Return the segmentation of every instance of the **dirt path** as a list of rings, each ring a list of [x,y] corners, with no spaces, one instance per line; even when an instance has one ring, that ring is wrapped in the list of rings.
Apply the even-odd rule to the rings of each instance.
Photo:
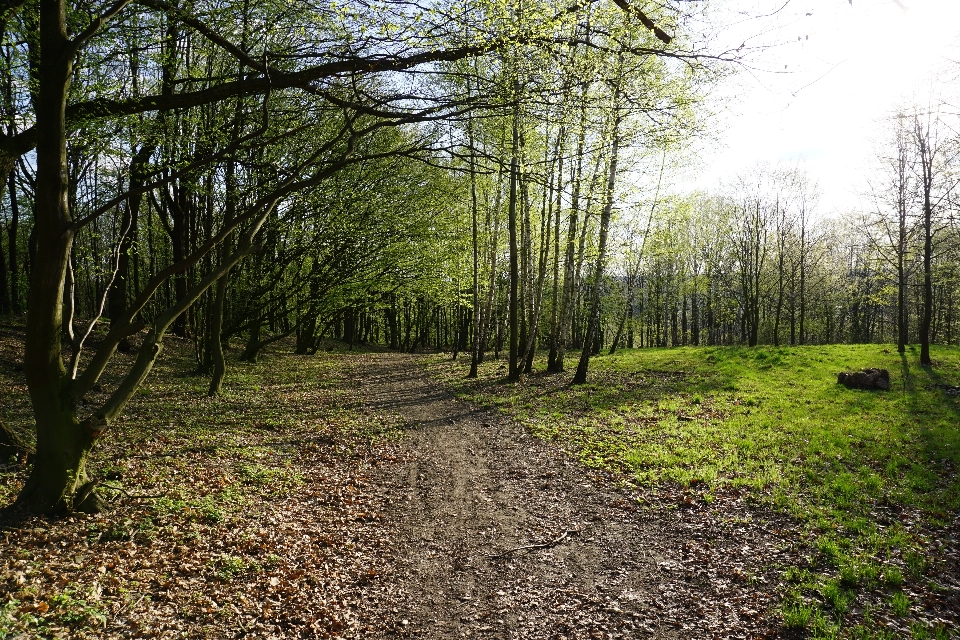
[[[720,528],[704,527],[702,520],[643,508],[631,494],[594,479],[556,445],[538,440],[505,420],[455,400],[424,374],[410,356],[387,353],[364,356],[356,373],[363,382],[369,410],[402,414],[411,424],[407,442],[411,460],[388,468],[378,480],[389,496],[398,533],[395,567],[385,591],[394,592],[393,607],[376,613],[383,637],[464,638],[613,638],[770,637],[762,612],[768,600],[760,582],[730,577],[716,581],[725,572],[746,576],[741,565],[711,566],[710,556],[730,558]]]

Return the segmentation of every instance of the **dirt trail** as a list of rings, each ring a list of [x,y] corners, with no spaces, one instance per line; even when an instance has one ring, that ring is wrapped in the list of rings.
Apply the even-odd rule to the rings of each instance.
[[[688,569],[681,566],[691,543],[700,540],[708,551],[720,532],[705,530],[661,511],[641,509],[635,497],[604,482],[594,482],[579,465],[555,445],[538,440],[503,418],[479,411],[451,397],[407,355],[386,353],[364,356],[356,373],[364,385],[369,410],[402,414],[410,423],[407,445],[412,460],[388,468],[378,481],[389,495],[398,531],[395,571],[385,578],[394,594],[392,608],[376,613],[384,637],[463,638],[624,638],[763,637],[757,589],[751,587],[711,605],[703,599],[717,575],[707,567]]]

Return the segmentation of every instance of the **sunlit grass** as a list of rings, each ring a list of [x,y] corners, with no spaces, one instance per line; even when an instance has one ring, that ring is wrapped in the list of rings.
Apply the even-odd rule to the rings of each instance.
[[[818,638],[840,633],[831,620],[849,608],[858,589],[889,588],[888,602],[896,615],[907,615],[898,587],[906,580],[921,581],[935,561],[923,532],[946,525],[960,509],[960,404],[942,388],[960,384],[960,349],[933,348],[934,367],[920,368],[915,350],[903,356],[883,345],[832,345],[826,346],[738,348],[686,348],[626,350],[592,359],[588,385],[570,387],[571,374],[536,374],[513,384],[505,383],[503,361],[487,361],[478,381],[464,380],[462,366],[433,358],[435,369],[462,397],[503,410],[541,437],[553,439],[579,457],[585,466],[615,470],[634,483],[656,492],[660,487],[705,482],[711,493],[734,488],[747,491],[757,501],[792,516],[811,540],[815,570],[804,577],[799,588],[819,593],[819,608],[799,601],[787,601],[782,615],[787,626],[805,626]],[[838,371],[877,367],[889,369],[893,388],[888,392],[849,390],[835,383]]]

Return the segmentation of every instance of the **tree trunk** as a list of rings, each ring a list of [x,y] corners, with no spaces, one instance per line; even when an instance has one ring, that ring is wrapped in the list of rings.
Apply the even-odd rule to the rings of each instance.
[[[925,190],[924,199],[924,219],[923,223],[924,231],[923,266],[923,298],[922,313],[920,323],[920,364],[928,367],[931,363],[930,350],[930,336],[932,316],[933,297],[932,278],[932,209],[929,191]]]
[[[73,56],[65,54],[68,44],[63,0],[49,0],[39,4],[40,32],[39,66],[37,75],[39,98],[35,106],[37,135],[35,223],[37,258],[32,267],[24,357],[24,369],[37,428],[37,456],[29,478],[17,497],[16,505],[30,512],[51,513],[95,505],[95,498],[75,504],[79,491],[88,481],[86,460],[94,441],[94,430],[82,427],[77,418],[77,401],[66,373],[61,354],[62,303],[65,279],[73,238],[68,202],[65,109],[72,70]]]
[[[801,247],[799,279],[798,341],[800,345],[805,344],[806,339],[805,326],[806,304],[806,254],[807,250],[806,241],[806,222],[805,217],[801,219],[801,232],[800,243]]]
[[[7,260],[5,256],[2,242],[0,242],[0,315],[8,314],[11,310],[11,301],[8,292]]]
[[[557,352],[552,372],[564,372],[565,353],[571,330],[574,303],[575,255],[575,241],[578,230],[580,199],[586,131],[586,84],[584,84],[581,94],[581,108],[578,128],[576,162],[572,177],[571,207],[569,216],[564,263],[564,276],[560,307]]]
[[[920,155],[921,185],[923,200],[923,217],[922,226],[924,235],[923,254],[923,275],[921,315],[919,324],[920,364],[928,367],[931,363],[930,350],[930,336],[933,300],[932,275],[933,235],[932,221],[933,213],[932,191],[934,186],[935,164],[937,152],[936,145],[932,141],[930,126],[921,124],[919,115],[915,119],[915,140]]]
[[[626,300],[625,305],[608,353],[612,355],[616,352],[623,335],[627,319],[632,307],[632,298],[633,294],[629,285],[625,294]]]
[[[615,112],[613,128],[610,162],[608,172],[604,207],[601,215],[600,222],[597,262],[596,266],[590,314],[587,324],[586,333],[579,363],[572,383],[577,384],[585,383],[591,350],[593,346],[594,338],[599,328],[600,303],[604,264],[606,256],[607,240],[615,190],[619,144],[619,127],[621,123],[618,105],[620,90],[618,85],[613,97],[613,103]]]
[[[530,261],[531,245],[529,192],[527,176],[521,173],[518,177],[518,204],[521,214],[519,218],[520,229],[519,244],[520,271],[519,316],[520,328],[518,342],[517,362],[518,373],[523,373],[523,365],[526,355],[531,310],[530,297],[532,289],[530,281]],[[521,131],[519,155],[523,156],[525,143],[524,137]]]
[[[10,300],[11,311],[15,314],[19,314],[22,310],[20,299],[20,294],[18,260],[18,247],[17,240],[19,221],[19,205],[17,197],[16,180],[16,172],[11,160],[9,170],[0,164],[0,177],[5,169],[9,177],[9,193],[11,213],[11,219],[8,229],[8,249]]]
[[[217,282],[214,298],[210,311],[210,325],[209,335],[212,364],[211,380],[208,390],[208,396],[215,396],[220,393],[226,370],[226,366],[222,343],[223,327],[223,315],[229,275],[225,273]]]
[[[479,277],[479,245],[478,202],[476,186],[476,162],[474,144],[475,145],[472,112],[468,117],[468,139],[470,147],[470,180],[471,202],[472,244],[472,297],[473,306],[472,311],[473,341],[471,352],[471,365],[467,378],[474,378],[478,377],[478,367],[480,362],[481,340],[480,296]],[[469,95],[471,90],[469,75],[467,89]]]
[[[905,346],[908,340],[908,334],[906,301],[906,292],[907,286],[905,269],[906,247],[905,207],[902,208],[900,217],[897,265],[898,291],[897,298],[897,349],[900,354],[905,354]]]
[[[550,348],[547,367],[547,371],[555,371],[557,367],[559,339],[559,311],[558,307],[560,279],[559,267],[560,245],[560,226],[562,205],[563,185],[562,177],[563,173],[562,146],[558,150],[556,161],[557,165],[557,183],[556,192],[557,196],[553,229],[554,241],[552,274],[553,280],[552,286],[551,303]],[[562,145],[565,134],[565,130],[561,128],[557,143]]]
[[[513,115],[512,134],[512,153],[510,169],[510,191],[508,207],[508,219],[510,270],[509,333],[508,380],[519,380],[518,354],[519,342],[519,261],[517,230],[517,205],[519,170],[518,162],[519,132],[519,108],[515,106]]]
[[[244,362],[256,362],[259,355],[261,340],[260,340],[262,324],[262,319],[258,318],[253,321],[250,329],[248,339],[244,350],[239,359]]]
[[[897,344],[898,353],[904,354],[908,336],[907,289],[906,273],[907,235],[907,199],[910,195],[909,177],[908,173],[909,161],[909,151],[906,132],[901,118],[898,122],[896,141],[897,147],[897,155],[895,168],[896,174],[896,194],[898,213],[898,234],[896,251],[897,263]]]
[[[528,343],[526,349],[526,361],[524,367],[524,373],[531,373],[534,359],[539,328],[539,322],[542,306],[547,265],[550,251],[550,232],[553,214],[554,164],[559,162],[560,140],[562,132],[558,135],[555,145],[554,162],[549,163],[545,162],[545,166],[549,166],[550,175],[543,199],[541,213],[545,210],[546,216],[541,215],[541,227],[540,231],[541,245],[538,255],[536,281],[533,286],[533,299]]]
[[[117,320],[126,312],[131,265],[131,254],[134,250],[140,209],[143,197],[141,193],[132,193],[128,199],[121,223],[121,230],[127,230],[121,241],[117,264],[117,272],[112,283],[108,299],[108,317],[113,321]],[[156,149],[155,143],[145,143],[130,162],[130,189],[134,192],[146,182],[146,164]],[[130,352],[129,340],[124,337],[117,349],[123,353]]]
[[[695,284],[694,289],[691,294],[690,298],[691,304],[691,344],[694,346],[700,346],[700,324],[699,301],[699,296]],[[698,283],[698,274],[694,273],[694,282]]]

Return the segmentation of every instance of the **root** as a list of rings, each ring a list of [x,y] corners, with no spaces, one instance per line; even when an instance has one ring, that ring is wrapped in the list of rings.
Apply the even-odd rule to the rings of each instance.
[[[19,459],[24,459],[28,462],[34,458],[35,452],[33,448],[0,418],[0,463],[5,462],[8,457],[15,456]]]
[[[153,495],[144,495],[132,494],[121,487],[103,482],[101,482],[100,485],[110,490],[115,491],[124,495],[129,499],[133,500],[142,499],[158,499],[165,496],[163,494]]]
[[[98,482],[95,480],[86,483],[79,488],[73,500],[73,510],[85,513],[93,514],[100,513],[107,510],[110,506],[96,491]]]

